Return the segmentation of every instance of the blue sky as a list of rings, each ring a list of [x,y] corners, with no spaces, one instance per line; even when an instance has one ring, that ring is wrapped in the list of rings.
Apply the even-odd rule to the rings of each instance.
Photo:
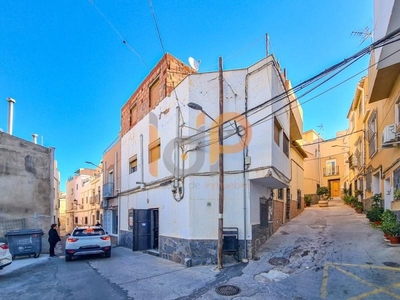
[[[340,0],[323,1],[317,0],[287,0],[217,1],[137,0],[51,1],[0,1],[0,128],[7,132],[8,108],[7,97],[15,98],[13,135],[23,139],[32,140],[32,133],[38,133],[38,144],[56,148],[56,157],[61,175],[61,189],[65,190],[66,179],[81,167],[92,167],[84,161],[100,162],[104,149],[117,137],[120,127],[120,110],[129,97],[163,55],[149,2],[153,7],[165,51],[186,63],[190,55],[200,61],[200,72],[217,70],[219,56],[224,57],[224,69],[234,69],[248,67],[265,56],[265,33],[270,35],[270,51],[287,71],[288,77],[294,86],[362,49],[370,40],[361,45],[361,38],[353,35],[352,31],[363,31],[366,26],[373,28],[372,1]],[[304,130],[315,129],[323,134],[326,139],[334,137],[336,132],[347,127],[347,114],[358,80],[363,76],[364,72],[331,91],[304,104]],[[320,89],[321,92],[367,68],[369,57],[365,57]],[[323,133],[317,126],[323,124]],[[128,45],[122,43],[121,37],[125,39]],[[309,99],[313,95],[304,97],[303,101]]]

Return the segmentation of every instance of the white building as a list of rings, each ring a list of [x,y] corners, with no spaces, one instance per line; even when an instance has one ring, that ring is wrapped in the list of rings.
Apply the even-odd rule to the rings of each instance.
[[[189,261],[194,265],[216,262],[220,195],[219,182],[219,143],[217,124],[219,117],[220,78],[218,72],[197,74],[168,54],[160,61],[122,109],[121,166],[120,221],[120,244],[135,250],[154,249],[162,257],[181,263]],[[289,187],[291,177],[290,144],[290,131],[291,109],[285,89],[287,82],[272,55],[247,68],[223,72],[223,171],[223,226],[238,228],[240,257],[252,258],[260,246],[281,224],[274,224],[274,213],[284,214],[283,197],[272,190]],[[187,74],[173,83],[174,89],[170,89],[168,78],[173,78],[183,67]],[[193,109],[193,103],[200,105],[203,111]]]

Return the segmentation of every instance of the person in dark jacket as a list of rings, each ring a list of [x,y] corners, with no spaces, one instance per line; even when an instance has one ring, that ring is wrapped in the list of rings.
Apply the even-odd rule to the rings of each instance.
[[[50,245],[49,251],[50,257],[54,257],[55,255],[54,250],[57,243],[61,240],[56,229],[54,228],[58,225],[56,224],[52,224],[50,229],[48,233],[49,236],[48,241]]]

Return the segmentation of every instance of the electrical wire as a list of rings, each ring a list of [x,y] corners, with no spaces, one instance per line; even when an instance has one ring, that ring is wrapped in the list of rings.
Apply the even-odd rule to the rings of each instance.
[[[369,66],[361,71],[332,87],[306,101],[300,103],[303,104],[310,101],[331,90],[353,78],[359,74],[365,71],[374,66],[380,62],[390,57],[400,51],[400,49],[382,59],[376,63]],[[275,116],[276,112],[290,105],[294,102],[297,102],[299,98],[304,96],[310,92],[307,92],[302,95],[291,101],[282,107],[265,117],[259,120],[252,124],[253,127],[264,121],[271,120],[267,117]],[[282,93],[278,95],[265,102],[266,104],[268,101],[269,105],[261,108],[265,108],[277,102],[282,100],[287,97],[286,94],[288,93]],[[335,76],[349,66],[343,68],[326,80],[323,83],[326,83],[330,79]],[[205,132],[212,130],[214,128],[210,128],[202,132],[198,133],[193,136],[194,137]],[[395,41],[391,41],[383,44],[378,47],[384,46],[393,42],[400,40],[400,39],[396,39]],[[241,120],[238,116],[226,121],[237,120]],[[254,108],[247,111],[252,111],[252,115],[260,111],[260,110],[253,112]],[[361,56],[356,58],[354,61],[352,61],[350,65],[362,57]],[[242,119],[243,119],[246,113],[241,114]],[[299,104],[294,107],[300,106]],[[286,113],[286,111],[282,113],[280,114]],[[322,83],[321,84],[317,85],[320,86]],[[293,90],[294,88],[290,89]],[[213,126],[216,127],[218,126]]]
[[[126,40],[122,35],[116,28],[112,23],[105,15],[97,6],[94,2],[93,0],[89,0],[89,1],[97,11],[104,19],[109,25],[113,30],[119,37],[124,45],[126,45],[130,51],[132,51],[141,61],[148,69],[149,67],[145,62],[144,60],[139,54]]]
[[[158,25],[155,14],[152,4],[152,2],[153,1],[149,0],[148,1],[152,15],[155,25],[159,40],[163,53],[165,54],[166,52],[164,48],[163,43],[161,37],[160,31]]]

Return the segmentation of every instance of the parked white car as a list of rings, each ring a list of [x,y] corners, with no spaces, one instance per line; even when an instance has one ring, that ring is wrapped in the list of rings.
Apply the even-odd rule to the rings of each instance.
[[[108,258],[111,257],[111,241],[110,237],[104,230],[101,226],[86,226],[82,227],[77,227],[73,230],[72,234],[68,235],[65,246],[65,261],[71,261],[73,257],[89,255],[101,254]]]
[[[6,243],[0,242],[0,270],[9,265],[12,263],[12,254],[10,253],[8,245]]]

